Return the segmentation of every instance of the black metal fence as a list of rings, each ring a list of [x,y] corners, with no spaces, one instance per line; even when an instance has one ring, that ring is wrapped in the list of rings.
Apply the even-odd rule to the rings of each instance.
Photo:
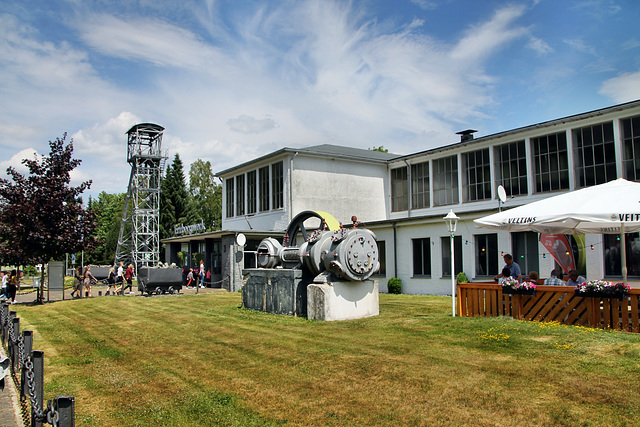
[[[53,400],[49,400],[45,408],[43,404],[44,364],[44,355],[42,351],[32,349],[33,345],[33,332],[27,330],[20,332],[20,320],[16,315],[16,311],[11,311],[8,302],[1,305],[0,319],[2,343],[10,360],[10,366],[13,380],[20,392],[20,402],[25,410],[23,415],[28,415],[29,425],[33,427],[39,427],[45,423],[60,427],[70,427],[75,426],[75,401],[73,396],[57,395]]]

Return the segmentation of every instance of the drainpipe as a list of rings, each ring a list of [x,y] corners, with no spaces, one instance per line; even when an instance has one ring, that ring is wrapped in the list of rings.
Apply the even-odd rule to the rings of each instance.
[[[407,193],[408,201],[408,218],[412,217],[411,216],[412,202],[412,196],[411,198],[412,193],[411,188],[412,184],[411,179],[411,168],[409,164],[406,159],[402,159],[407,166],[408,185],[407,190],[408,188],[408,195]]]
[[[394,263],[394,276],[392,277],[398,277],[397,274],[397,249],[396,226],[396,222],[394,221],[392,225],[393,227],[393,243]]]
[[[289,213],[288,217],[289,221],[288,221],[290,224],[293,218],[293,205],[292,207],[293,199],[292,191],[293,189],[293,185],[292,181],[293,177],[293,166],[295,157],[298,155],[298,152],[294,152],[296,153],[291,157],[290,156],[289,175],[289,207],[288,211]]]

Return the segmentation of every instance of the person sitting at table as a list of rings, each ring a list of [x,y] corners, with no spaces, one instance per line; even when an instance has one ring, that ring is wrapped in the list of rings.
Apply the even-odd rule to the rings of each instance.
[[[528,281],[530,281],[537,284],[539,279],[539,275],[537,271],[530,271],[528,275]]]
[[[504,267],[502,271],[501,276],[498,280],[498,284],[502,285],[505,280],[511,278],[510,273],[510,271],[508,267]]]
[[[562,277],[562,270],[559,268],[556,269],[553,269],[550,274],[550,277],[548,278],[544,281],[544,285],[559,286],[563,286],[567,284],[561,279]]]
[[[586,279],[578,274],[578,271],[574,269],[570,270],[569,269],[568,276],[569,274],[569,279],[567,282],[567,286],[577,286],[586,282]]]

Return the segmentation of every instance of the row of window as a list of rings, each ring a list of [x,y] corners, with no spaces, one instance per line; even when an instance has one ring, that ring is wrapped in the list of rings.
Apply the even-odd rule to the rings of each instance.
[[[284,183],[283,168],[283,162],[278,162],[260,168],[225,180],[226,198],[226,218],[230,217],[255,214],[257,212],[265,212],[283,208]]]
[[[492,277],[498,274],[504,265],[497,243],[497,234],[483,234],[474,236],[473,249],[475,253],[475,277]],[[537,271],[544,277],[548,276],[548,272],[539,272],[538,234],[533,232],[511,233],[514,260],[518,263],[524,276],[531,271]],[[426,238],[412,239],[413,270],[412,277],[431,276],[431,238]],[[621,276],[620,238],[616,235],[604,235],[603,250],[605,276]],[[627,267],[629,276],[640,276],[640,233],[628,233],[626,237]],[[443,277],[451,275],[451,238],[441,236],[442,272]],[[456,272],[464,271],[463,258],[463,246],[468,247],[471,242],[462,240],[462,236],[454,236],[454,260]],[[384,246],[380,246],[380,255],[384,254]]]
[[[417,209],[430,207],[430,187],[433,192],[433,207],[459,203],[458,156],[454,155],[391,170],[391,185],[392,211],[400,211],[409,209],[409,194],[411,198],[411,208]],[[613,121],[573,130],[573,162],[576,189],[608,182],[618,177]],[[569,153],[566,131],[529,139],[531,143],[532,192],[537,193],[569,189]],[[530,190],[527,178],[527,158],[525,140],[493,146],[493,163],[496,185],[502,185],[509,196],[528,195]],[[490,149],[486,148],[461,154],[463,201],[468,202],[491,199],[492,194]],[[620,120],[622,147],[622,177],[636,181],[640,179],[640,116]],[[433,170],[431,175],[429,170],[430,164]]]

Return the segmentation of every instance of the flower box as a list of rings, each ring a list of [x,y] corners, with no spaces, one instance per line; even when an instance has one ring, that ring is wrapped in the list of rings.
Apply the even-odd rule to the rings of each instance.
[[[526,295],[535,295],[536,289],[527,289],[521,288],[515,289],[507,287],[503,287],[503,293],[511,294]]]
[[[501,282],[503,293],[525,295],[534,295],[536,290],[536,284],[529,282],[524,282],[520,283],[515,279],[511,278],[507,278]]]
[[[608,291],[577,291],[576,289],[575,294],[577,296],[583,297],[602,298],[612,298],[623,299],[627,298],[627,292],[615,291],[614,292]]]
[[[594,280],[596,281],[591,281],[575,286],[575,295],[583,297],[606,298],[610,298],[625,299],[627,296],[627,292],[630,288],[629,286],[621,282],[614,284],[604,280]]]

